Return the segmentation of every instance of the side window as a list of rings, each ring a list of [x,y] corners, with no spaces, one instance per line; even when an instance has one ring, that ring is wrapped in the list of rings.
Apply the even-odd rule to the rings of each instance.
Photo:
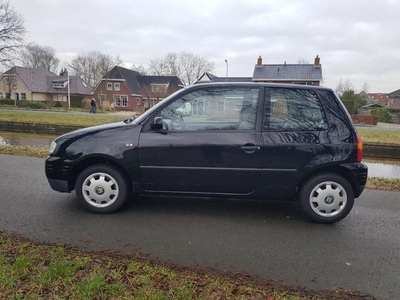
[[[209,89],[197,90],[187,94],[177,99],[162,110],[161,114],[163,125],[163,129],[172,131],[183,130],[189,131],[244,130],[255,130],[257,106],[259,93],[259,88],[211,88]]]
[[[305,89],[275,88],[270,89],[269,105],[266,105],[265,117],[264,119],[263,130],[278,131],[307,131],[322,130],[327,128],[327,123],[319,100],[315,92]]]

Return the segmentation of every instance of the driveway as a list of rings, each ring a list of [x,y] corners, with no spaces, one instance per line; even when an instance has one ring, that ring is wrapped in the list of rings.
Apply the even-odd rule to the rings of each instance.
[[[0,230],[18,233],[33,240],[51,243],[64,243],[91,250],[113,249],[128,252],[138,250],[155,259],[175,262],[181,265],[217,268],[236,272],[243,271],[266,278],[278,280],[285,284],[317,289],[330,289],[340,287],[372,294],[383,299],[400,299],[400,220],[400,193],[367,190],[356,202],[354,209],[347,218],[335,225],[323,225],[311,223],[305,220],[297,203],[229,201],[224,200],[155,198],[142,199],[129,205],[121,212],[109,215],[98,215],[87,213],[76,204],[74,194],[61,194],[51,190],[45,178],[43,159],[0,155]]]

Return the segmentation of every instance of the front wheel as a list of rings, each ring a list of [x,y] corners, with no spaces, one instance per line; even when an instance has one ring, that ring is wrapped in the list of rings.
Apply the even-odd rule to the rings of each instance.
[[[99,164],[88,167],[79,174],[76,181],[75,190],[78,200],[87,210],[96,213],[112,213],[119,209],[127,200],[129,193],[129,184],[125,177],[117,168],[103,164]]]
[[[348,215],[354,204],[354,192],[349,182],[340,175],[332,173],[323,173],[310,178],[302,186],[299,193],[299,202],[303,211],[312,221],[327,224],[331,224],[339,221]]]

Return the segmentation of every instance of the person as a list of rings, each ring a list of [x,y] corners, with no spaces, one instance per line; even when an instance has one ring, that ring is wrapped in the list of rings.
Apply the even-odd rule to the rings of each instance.
[[[91,106],[90,113],[94,113],[95,115],[96,111],[96,103],[93,97],[90,104]]]

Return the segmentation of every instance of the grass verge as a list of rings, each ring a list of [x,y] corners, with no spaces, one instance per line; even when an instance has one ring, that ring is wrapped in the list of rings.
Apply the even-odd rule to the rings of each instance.
[[[35,148],[27,146],[6,146],[0,145],[0,154],[16,155],[21,156],[33,157],[44,158],[48,156],[49,152],[49,150],[45,148]]]
[[[20,123],[41,124],[66,125],[64,126],[78,126],[85,127],[103,124],[123,120],[124,118],[120,116],[119,117],[113,116],[101,116],[90,114],[88,113],[84,115],[72,114],[67,112],[63,113],[44,113],[40,112],[18,111],[5,111],[0,110],[0,122],[16,122]]]
[[[310,291],[285,287],[275,281],[252,277],[245,274],[213,270],[205,270],[193,268],[184,268],[152,261],[145,258],[139,253],[134,253],[126,255],[114,252],[87,252],[73,247],[62,245],[51,245],[35,243],[16,235],[0,232],[0,299],[7,299],[147,299],[151,300],[164,299],[205,299],[254,299],[277,300],[288,299],[292,300],[309,299],[375,299],[371,296],[340,289],[328,291]]]
[[[363,142],[363,143],[368,144],[366,143],[373,144],[381,144],[396,145],[400,145],[400,131],[394,131],[378,130],[374,130],[358,129],[358,133],[359,133]]]

